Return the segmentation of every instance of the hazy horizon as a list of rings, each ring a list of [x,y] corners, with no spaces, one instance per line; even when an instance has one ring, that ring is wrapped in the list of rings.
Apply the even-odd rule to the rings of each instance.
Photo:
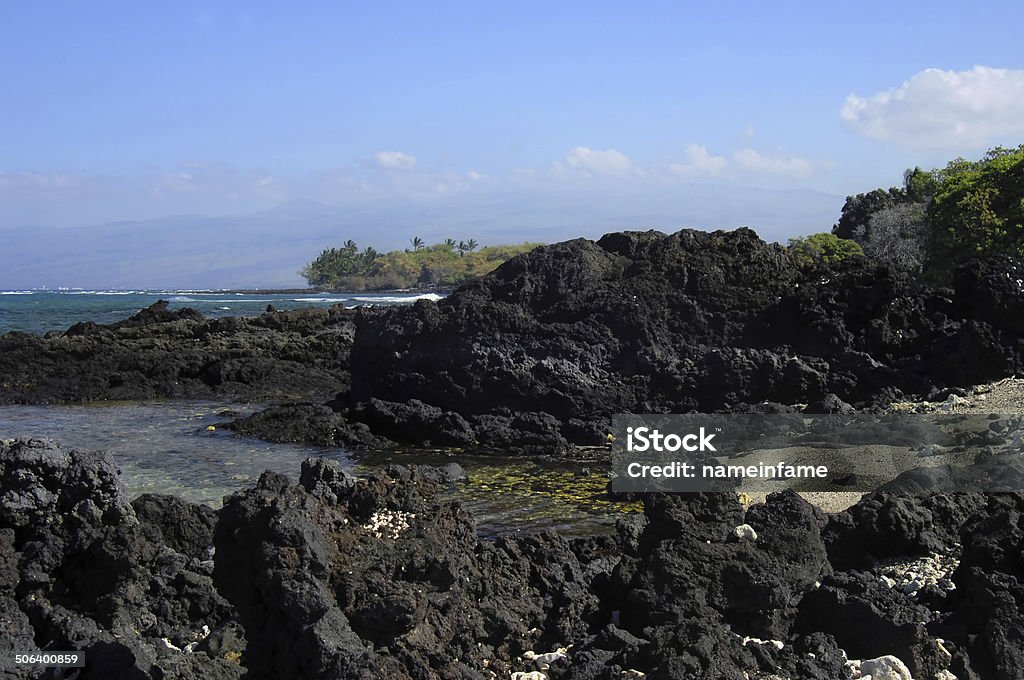
[[[0,6],[0,67],[6,102],[0,109],[0,251],[8,256],[0,287],[232,287],[301,285],[298,269],[321,249],[350,239],[381,250],[402,247],[415,235],[429,241],[473,238],[482,243],[589,237],[618,229],[753,228],[769,241],[830,229],[847,195],[899,184],[905,168],[939,166],[956,157],[977,158],[993,145],[1016,146],[1024,140],[1024,65],[1016,34],[1024,9],[1003,1],[981,13],[961,4],[755,7],[744,10],[654,1],[628,11],[614,3],[519,3],[509,7],[463,3],[343,5],[317,3],[300,9],[273,4],[184,2],[160,7],[115,0],[96,4],[10,3]]]

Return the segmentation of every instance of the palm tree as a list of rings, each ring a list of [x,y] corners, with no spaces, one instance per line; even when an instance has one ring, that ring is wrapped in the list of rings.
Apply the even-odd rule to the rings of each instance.
[[[471,238],[466,244],[467,251],[471,252],[476,249],[479,245],[475,239]]]
[[[424,247],[424,243],[423,239],[417,236],[410,240],[412,244],[414,251],[418,251]]]
[[[456,247],[456,240],[449,238],[444,240],[444,244],[450,251],[454,251]]]
[[[468,244],[464,241],[459,241],[457,248],[460,254],[460,256],[465,254],[468,250]]]

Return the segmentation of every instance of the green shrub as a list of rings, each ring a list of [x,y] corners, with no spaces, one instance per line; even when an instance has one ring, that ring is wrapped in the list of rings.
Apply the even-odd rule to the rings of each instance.
[[[810,265],[817,263],[833,264],[854,257],[864,257],[864,252],[861,246],[853,240],[840,238],[834,234],[822,232],[805,237],[794,238],[789,240],[789,248],[799,264]]]

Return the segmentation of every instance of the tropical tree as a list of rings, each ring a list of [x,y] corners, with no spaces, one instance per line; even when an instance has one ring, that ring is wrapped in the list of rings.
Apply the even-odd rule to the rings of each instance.
[[[412,246],[414,251],[419,251],[424,247],[424,243],[423,239],[417,236],[411,239]]]
[[[360,252],[353,241],[346,241],[341,247],[324,249],[316,259],[302,268],[301,273],[311,286],[317,286],[338,290],[375,290],[420,287],[451,287],[473,278],[484,275],[509,258],[532,249],[538,244],[527,243],[516,245],[481,247],[473,240],[457,243],[450,239],[445,242],[427,245],[417,238],[413,244],[417,250],[407,249],[381,253],[369,246]]]
[[[808,265],[819,262],[827,264],[833,264],[854,257],[864,257],[864,251],[859,243],[849,239],[842,239],[831,233],[819,233],[804,237],[789,239],[789,248],[800,264]]]
[[[939,180],[934,197],[928,208],[928,219],[932,226],[928,248],[930,273],[947,276],[956,264],[970,257],[982,254],[1005,254],[1024,259],[1024,144],[1016,149],[996,148],[989,151],[982,160],[975,162],[956,159],[939,172]]]

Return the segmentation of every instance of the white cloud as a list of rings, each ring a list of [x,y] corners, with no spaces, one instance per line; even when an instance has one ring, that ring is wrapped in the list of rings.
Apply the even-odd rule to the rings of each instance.
[[[907,147],[933,149],[957,149],[980,148],[1008,137],[1024,134],[1024,71],[977,66],[969,71],[946,71],[934,68],[921,71],[897,87],[866,97],[850,94],[839,113],[843,122],[862,136],[896,143]]]
[[[225,162],[191,162],[182,164],[176,169],[165,171],[156,175],[142,178],[142,185],[152,198],[167,197],[189,193],[203,196],[203,200],[213,200],[219,197],[234,201],[240,199],[265,200],[284,200],[285,194],[276,179],[264,171],[240,168]]]
[[[797,177],[809,175],[815,168],[815,164],[809,160],[780,153],[774,154],[764,154],[749,147],[735,152],[732,157],[735,166],[744,171],[764,175]]]
[[[59,198],[75,194],[81,190],[87,189],[91,179],[62,172],[48,173],[17,172],[0,173],[0,191],[23,192],[32,192],[53,198]]]
[[[374,159],[379,167],[387,169],[392,169],[409,170],[416,166],[416,157],[410,154],[398,151],[380,151],[375,154]]]
[[[556,162],[555,167],[556,172],[564,172],[567,168],[573,171],[603,175],[624,175],[630,173],[633,169],[633,164],[629,158],[616,149],[596,150],[580,146],[571,150],[562,162]]]
[[[751,148],[743,148],[732,153],[729,157],[712,154],[704,145],[691,144],[686,147],[687,163],[669,164],[669,171],[674,175],[684,177],[720,177],[735,178],[739,176],[749,176],[783,178],[793,178],[806,177],[822,165],[809,160],[789,155],[782,152],[764,153]]]
[[[720,176],[728,164],[726,157],[712,155],[705,146],[690,143],[685,150],[689,162],[685,164],[672,164],[668,167],[673,174],[684,176]]]

